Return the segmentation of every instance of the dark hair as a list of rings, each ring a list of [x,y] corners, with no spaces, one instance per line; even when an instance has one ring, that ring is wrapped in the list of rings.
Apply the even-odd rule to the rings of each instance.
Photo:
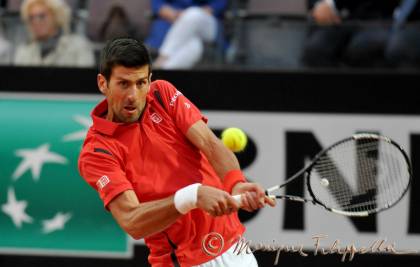
[[[149,52],[143,43],[133,38],[123,37],[125,38],[116,38],[107,42],[101,53],[99,67],[99,72],[109,81],[114,66],[121,65],[125,67],[141,67],[147,65],[149,66],[149,74],[151,71],[151,58]]]

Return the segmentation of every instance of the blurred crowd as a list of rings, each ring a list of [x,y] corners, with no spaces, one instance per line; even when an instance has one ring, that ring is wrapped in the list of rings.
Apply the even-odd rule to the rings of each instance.
[[[201,66],[267,68],[337,68],[420,68],[420,4],[418,0],[0,0],[0,65],[33,66],[94,67],[105,41],[116,37],[131,36],[143,40],[151,51],[154,67],[160,69],[189,69]]]

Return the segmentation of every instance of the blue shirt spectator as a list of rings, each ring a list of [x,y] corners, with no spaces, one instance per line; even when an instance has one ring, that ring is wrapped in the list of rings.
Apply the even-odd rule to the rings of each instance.
[[[149,36],[146,41],[146,44],[150,47],[154,49],[159,49],[166,35],[172,24],[172,22],[166,19],[162,18],[159,14],[161,10],[164,6],[168,6],[176,10],[181,11],[186,9],[190,7],[210,7],[214,16],[220,19],[222,16],[227,4],[227,0],[151,0],[153,14],[156,18],[151,26],[151,30]]]

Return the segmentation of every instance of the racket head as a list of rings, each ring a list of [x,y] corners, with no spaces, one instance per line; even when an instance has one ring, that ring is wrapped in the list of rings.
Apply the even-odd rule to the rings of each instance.
[[[411,183],[412,175],[412,169],[410,161],[404,149],[394,141],[387,137],[375,134],[364,133],[353,135],[334,144],[317,154],[307,172],[307,187],[314,201],[328,210],[345,216],[367,216],[387,209],[398,203],[406,193]]]

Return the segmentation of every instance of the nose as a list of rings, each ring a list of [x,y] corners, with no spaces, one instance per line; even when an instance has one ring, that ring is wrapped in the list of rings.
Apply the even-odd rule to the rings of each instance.
[[[130,102],[134,102],[136,97],[135,98],[137,89],[135,85],[133,86],[131,86],[128,91],[127,94],[127,98]]]

